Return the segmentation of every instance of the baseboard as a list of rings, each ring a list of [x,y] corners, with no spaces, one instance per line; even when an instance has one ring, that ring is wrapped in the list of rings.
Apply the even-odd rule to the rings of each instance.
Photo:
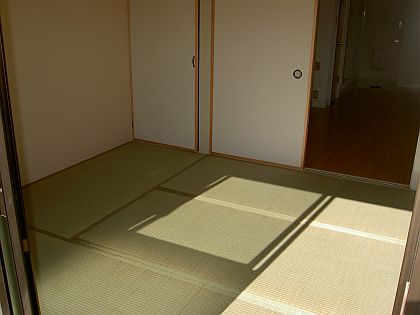
[[[397,183],[384,181],[373,179],[344,174],[321,170],[310,168],[305,168],[304,171],[310,173],[345,179],[351,180],[359,182],[373,184],[386,187],[399,188],[397,189],[411,190],[410,186],[408,185],[401,184]]]

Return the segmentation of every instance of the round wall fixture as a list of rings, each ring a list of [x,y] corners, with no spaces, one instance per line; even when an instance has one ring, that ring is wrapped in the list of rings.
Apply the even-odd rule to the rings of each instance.
[[[299,79],[303,76],[303,74],[301,70],[298,69],[294,71],[293,74],[294,78]]]

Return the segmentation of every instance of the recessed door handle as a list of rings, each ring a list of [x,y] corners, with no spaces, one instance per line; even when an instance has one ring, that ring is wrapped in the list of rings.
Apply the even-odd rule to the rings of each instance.
[[[301,70],[297,69],[293,72],[293,75],[295,79],[299,79],[303,76],[303,72]]]
[[[196,58],[197,57],[193,56],[192,61],[193,68],[197,67],[196,66]]]

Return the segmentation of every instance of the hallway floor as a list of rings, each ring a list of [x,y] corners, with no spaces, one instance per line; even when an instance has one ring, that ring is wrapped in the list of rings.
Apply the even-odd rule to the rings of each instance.
[[[292,171],[133,142],[31,185],[23,190],[31,229],[31,242],[38,293],[43,314],[341,314],[391,314],[414,200],[414,191],[378,186],[314,174]]]
[[[406,185],[410,184],[420,125],[420,93],[412,91],[389,91],[374,89],[354,88],[339,99],[333,106],[326,109],[311,108],[306,161],[305,166],[309,168]]]

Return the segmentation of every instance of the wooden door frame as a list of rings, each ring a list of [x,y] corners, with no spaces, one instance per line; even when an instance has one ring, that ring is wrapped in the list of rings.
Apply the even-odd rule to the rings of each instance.
[[[39,308],[29,249],[29,238],[24,209],[22,191],[13,123],[6,64],[3,40],[2,21],[0,21],[0,172],[4,201],[4,209],[2,205],[0,210],[4,226],[7,227],[7,244],[12,251],[9,264],[17,281],[18,292],[15,292],[18,305],[24,315],[39,314]]]
[[[336,11],[336,16],[337,22],[335,23],[335,27],[333,41],[334,52],[330,61],[333,66],[330,70],[330,75],[331,81],[329,86],[330,90],[327,101],[328,106],[330,106],[332,102],[332,87],[334,79],[334,74],[336,58],[336,50],[338,34],[338,30],[340,14],[340,9],[342,1],[343,0],[337,0],[335,1]]]
[[[309,130],[309,123],[311,107],[312,99],[312,92],[314,81],[314,66],[316,55],[315,56],[316,50],[318,24],[319,14],[320,0],[314,0],[316,1],[315,5],[314,20],[313,32],[312,37],[311,60],[310,67],[311,75],[308,87],[307,106],[305,114],[305,120],[304,139],[302,148],[301,169],[304,170],[305,168],[305,163],[306,159],[308,138]]]
[[[214,78],[215,70],[214,72],[215,58],[215,18],[216,0],[212,0],[211,5],[211,54],[210,77],[210,115],[209,138],[209,147],[208,151],[210,155],[223,157],[265,165],[294,170],[304,170],[306,152],[306,148],[308,132],[309,117],[312,94],[311,92],[313,85],[313,68],[315,60],[315,47],[317,34],[319,6],[319,0],[314,0],[314,9],[312,33],[311,47],[309,68],[310,74],[308,81],[307,96],[306,108],[304,122],[304,130],[302,146],[301,162],[299,167],[253,159],[239,156],[226,154],[213,151],[213,136],[214,114]]]
[[[194,71],[195,75],[195,87],[194,85],[195,94],[194,99],[195,97],[195,151],[199,151],[200,148],[199,143],[199,77],[200,59],[199,55],[200,35],[200,0],[195,0],[195,56],[194,54],[195,62],[195,67]]]
[[[413,315],[420,314],[420,251],[420,235],[417,235],[417,242],[415,250],[413,254],[414,258],[411,270],[411,274],[406,287],[405,295],[403,301],[402,308],[400,313],[404,315]],[[417,199],[414,211],[417,215],[420,210],[420,198],[419,193],[420,189],[418,189]],[[419,225],[414,225],[415,232]]]
[[[215,51],[214,53],[215,47],[215,13],[216,5],[215,0],[211,0],[211,54],[210,77],[210,113],[209,136],[209,148],[208,150],[209,154],[213,154],[213,130],[214,110],[214,72]]]
[[[347,0],[344,7],[344,0],[339,0],[338,6],[337,27],[336,25],[335,47],[333,63],[333,69],[331,85],[331,91],[329,99],[329,105],[339,97],[341,87],[343,86],[343,82],[345,66],[349,28],[351,9],[351,0]],[[337,45],[339,41],[340,31],[340,25],[344,22],[346,25],[343,31],[345,39],[341,48],[343,50],[339,60],[337,60]],[[337,67],[342,67],[339,76],[339,81],[341,82],[336,82],[336,78],[335,75]],[[338,92],[333,86],[339,86]],[[342,15],[343,11],[345,15],[344,20]],[[333,94],[334,90],[336,92],[334,96]]]
[[[401,313],[407,301],[413,300],[412,293],[415,292],[420,292],[420,251],[418,255],[420,240],[420,182],[417,189],[416,200],[414,206],[405,250],[404,257],[401,269],[399,281],[394,303],[393,315],[405,314]],[[415,273],[415,268],[419,269]]]
[[[315,61],[316,55],[316,46],[318,38],[317,33],[318,28],[319,10],[320,4],[318,0],[316,16],[317,23],[314,28],[313,41],[313,46],[311,70],[311,75],[312,73],[310,88],[308,94],[308,104],[306,114],[305,134],[303,147],[302,154],[302,163],[301,168],[303,171],[306,167],[307,150],[308,144],[309,125],[311,109],[312,101],[312,92],[314,80],[314,70],[313,66]],[[334,40],[334,52],[333,56],[331,60],[333,66],[331,70],[331,82],[330,91],[328,101],[328,105],[330,105],[332,101],[332,86],[334,81],[334,77],[336,57],[336,50],[337,42],[339,27],[338,22],[339,24],[340,13],[342,2],[344,0],[337,0],[336,5],[337,22],[336,24]]]
[[[3,315],[9,315],[11,314],[13,310],[10,301],[10,295],[8,291],[8,288],[6,284],[7,279],[6,278],[6,273],[3,267],[4,264],[3,257],[2,249],[0,247],[0,313],[1,311]]]
[[[199,141],[199,128],[200,124],[199,117],[199,99],[200,93],[199,89],[200,61],[199,53],[200,37],[200,0],[194,0],[194,6],[195,4],[194,13],[194,24],[195,22],[194,31],[194,41],[195,39],[194,47],[193,64],[195,61],[194,72],[194,133],[194,149],[158,142],[146,140],[139,138],[135,138],[134,121],[134,106],[133,95],[132,96],[131,104],[132,118],[132,134],[133,140],[148,144],[157,145],[190,152],[199,152],[200,148]],[[132,60],[131,56],[132,52],[131,47],[131,38],[132,34],[131,29],[131,8],[130,1],[129,6],[129,25],[130,41],[130,60],[131,82],[131,90],[133,94],[132,67]]]

